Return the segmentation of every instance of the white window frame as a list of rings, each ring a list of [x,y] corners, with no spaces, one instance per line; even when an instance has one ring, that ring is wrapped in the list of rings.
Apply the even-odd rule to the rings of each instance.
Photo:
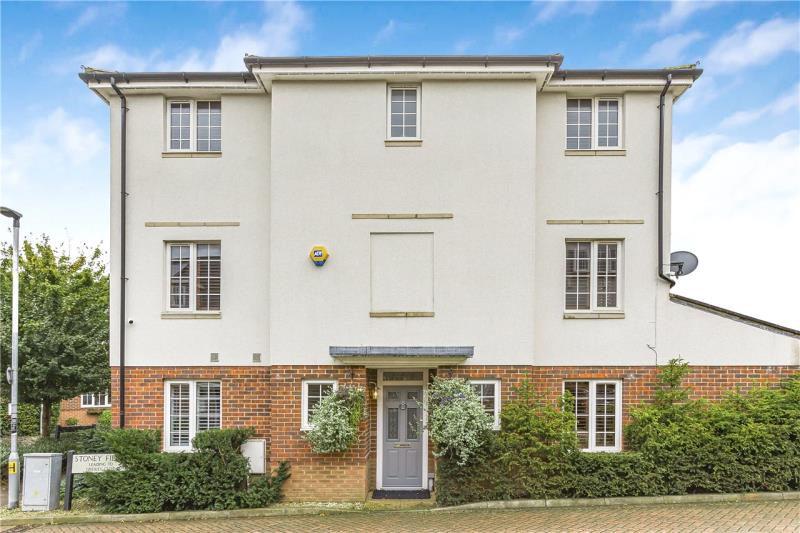
[[[589,382],[589,432],[588,441],[589,447],[581,450],[588,452],[618,452],[622,450],[621,435],[622,437],[622,403],[623,385],[622,380],[614,379],[582,379],[576,378],[562,380],[562,395],[566,394],[566,384],[569,382]],[[613,384],[616,386],[615,403],[615,446],[595,446],[596,430],[596,390],[598,384]]]
[[[338,381],[331,379],[309,379],[302,381],[302,394],[301,423],[301,431],[307,431],[312,429],[315,427],[309,422],[308,401],[308,385],[314,384],[325,385],[332,385],[333,394],[338,390]]]
[[[220,102],[220,116],[222,113],[221,99],[217,98],[172,98],[166,100],[166,107],[165,112],[166,116],[165,149],[166,152],[198,152],[197,147],[197,102]],[[189,126],[190,140],[188,149],[181,149],[171,148],[171,136],[172,120],[171,103],[189,103],[190,122]],[[218,151],[207,151],[205,150],[199,153],[221,153],[221,149]],[[222,133],[220,136],[220,149],[222,146]]]
[[[111,407],[110,398],[109,392],[103,392],[99,393],[85,393],[81,395],[81,408],[109,407]],[[105,399],[105,402],[101,404],[95,402],[96,397],[100,397],[98,396],[103,395]],[[89,395],[92,399],[92,403],[85,403],[84,398]]]
[[[562,305],[564,313],[620,313],[624,311],[623,303],[624,271],[624,239],[567,238],[564,244],[562,277]],[[566,244],[577,242],[591,242],[590,273],[590,309],[568,309],[566,305]],[[617,305],[613,307],[597,307],[597,248],[598,244],[617,244]]]
[[[222,261],[222,246],[221,241],[212,240],[210,241],[165,241],[164,246],[165,283],[163,288],[164,300],[164,313],[180,313],[207,314],[216,315],[221,313],[222,307],[222,276],[220,276],[220,310],[197,310],[196,294],[197,290],[196,286],[197,282],[196,272],[197,268],[197,244],[216,244],[220,246],[220,265]],[[171,285],[171,246],[190,246],[189,303],[189,308],[172,308],[170,295]]]
[[[495,387],[493,425],[493,430],[500,430],[501,398],[501,379],[478,379],[476,380],[469,380],[470,385],[476,385],[493,384]]]
[[[179,379],[177,380],[168,380],[164,382],[164,397],[163,416],[164,414],[163,447],[164,451],[173,452],[180,452],[193,451],[194,449],[191,443],[197,434],[197,382],[205,382],[218,383],[220,386],[220,428],[224,427],[223,424],[223,408],[224,402],[222,382],[218,379],[203,379],[191,380]],[[174,446],[170,445],[170,408],[171,398],[170,389],[173,384],[189,384],[189,442],[188,446]]]
[[[419,141],[422,139],[421,132],[421,84],[388,84],[386,96],[386,139],[392,141]],[[393,137],[391,131],[391,92],[396,89],[409,90],[416,90],[416,137]]]
[[[572,151],[603,150],[624,150],[623,132],[624,100],[623,96],[615,96],[597,96],[593,97],[585,96],[567,96],[567,100],[583,100],[588,99],[592,100],[592,107],[591,144],[589,148],[571,148],[567,147],[567,142],[566,127],[567,123],[566,118],[566,108],[565,106],[564,139],[564,145],[565,149]],[[600,101],[618,101],[618,142],[616,146],[599,146],[598,127],[598,110]]]

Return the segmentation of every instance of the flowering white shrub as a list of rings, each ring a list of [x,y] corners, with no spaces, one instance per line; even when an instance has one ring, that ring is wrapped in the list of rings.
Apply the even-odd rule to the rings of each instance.
[[[429,435],[436,446],[435,456],[447,456],[456,460],[459,465],[463,465],[484,444],[487,433],[492,429],[492,421],[485,412],[478,396],[467,380],[459,379],[434,378],[428,390],[429,409],[428,426]]]
[[[313,428],[307,432],[306,438],[310,443],[313,452],[323,454],[335,453],[347,450],[358,439],[358,426],[364,415],[364,405],[365,397],[363,389],[352,387],[341,387],[334,393],[322,399],[313,413],[310,420]]]

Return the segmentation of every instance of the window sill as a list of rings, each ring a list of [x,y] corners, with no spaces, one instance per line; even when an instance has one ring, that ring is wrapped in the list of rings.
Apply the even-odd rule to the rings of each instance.
[[[434,317],[434,312],[370,312],[370,318],[405,318],[428,317]]]
[[[626,149],[564,149],[564,156],[626,156]]]
[[[385,139],[384,143],[386,147],[417,147],[422,146],[422,139]]]
[[[161,319],[221,319],[221,312],[161,312]]]
[[[565,319],[624,319],[625,315],[624,312],[609,312],[606,311],[602,312],[564,312],[563,317]]]
[[[173,152],[169,151],[164,151],[166,152],[162,152],[162,158],[222,158],[222,152],[202,151],[203,152],[191,151],[177,151]]]

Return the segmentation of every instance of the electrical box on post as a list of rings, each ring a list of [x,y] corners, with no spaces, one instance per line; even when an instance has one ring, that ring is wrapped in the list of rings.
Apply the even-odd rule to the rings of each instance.
[[[24,455],[22,511],[44,511],[56,509],[59,505],[62,453],[32,453]]]

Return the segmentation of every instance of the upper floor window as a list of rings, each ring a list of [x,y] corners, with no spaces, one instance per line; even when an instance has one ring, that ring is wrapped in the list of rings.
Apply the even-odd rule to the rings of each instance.
[[[217,243],[167,243],[168,281],[167,308],[171,311],[219,311],[221,304],[221,244]]]
[[[597,97],[599,98],[583,98],[567,99],[566,142],[566,149],[608,149],[621,148],[621,98]]]
[[[389,86],[388,133],[388,139],[420,139],[420,86]]]
[[[302,384],[301,429],[307,430],[313,427],[312,421],[314,412],[322,399],[334,393],[337,388],[337,382],[334,380],[306,380]]]
[[[492,420],[494,429],[500,429],[500,380],[494,379],[489,380],[471,380],[470,383],[480,400],[485,412]]]
[[[565,381],[563,387],[565,392],[569,392],[574,400],[573,411],[576,418],[576,430],[580,448],[587,451],[617,451],[621,449],[620,443],[621,431],[621,382],[616,380],[611,381],[599,380],[581,380],[579,381]]]
[[[165,450],[186,450],[191,448],[191,442],[198,432],[221,428],[221,383],[217,381],[166,381],[165,386]]]
[[[616,311],[621,309],[620,285],[622,241],[566,241],[565,292],[565,310],[598,311],[608,310]]]
[[[89,393],[81,395],[81,408],[100,407],[110,407],[110,400],[109,396],[107,392],[101,393]]]
[[[221,151],[221,101],[169,100],[168,105],[168,149],[172,151],[205,151],[216,152]]]

